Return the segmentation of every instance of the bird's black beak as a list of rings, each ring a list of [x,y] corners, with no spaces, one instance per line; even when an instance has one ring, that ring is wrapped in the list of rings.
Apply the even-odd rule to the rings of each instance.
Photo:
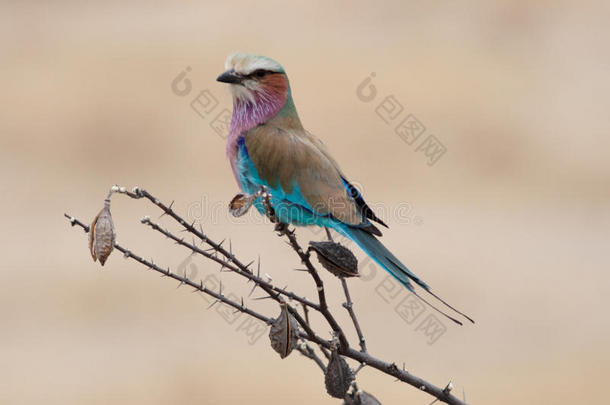
[[[218,76],[216,80],[220,82],[232,84],[240,84],[242,80],[242,78],[231,70],[230,70],[223,73],[219,76]]]

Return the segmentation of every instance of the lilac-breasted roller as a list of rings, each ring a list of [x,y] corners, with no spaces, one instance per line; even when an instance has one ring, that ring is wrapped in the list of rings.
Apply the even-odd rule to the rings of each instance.
[[[386,226],[372,211],[359,191],[352,185],[322,142],[303,128],[295,107],[287,75],[281,65],[270,58],[250,54],[236,53],[228,57],[225,64],[225,71],[216,80],[228,84],[233,98],[233,111],[226,150],[236,181],[243,192],[252,195],[260,191],[263,186],[269,190],[271,195],[270,201],[279,220],[284,223],[302,226],[313,225],[330,228],[352,240],[376,262],[409,290],[416,294],[412,281],[453,310],[471,321],[469,317],[450,306],[432,292],[429,286],[410,270],[376,238],[382,234],[373,222]],[[264,207],[259,197],[254,203],[258,210],[264,214]],[[455,322],[462,323],[443,313]]]

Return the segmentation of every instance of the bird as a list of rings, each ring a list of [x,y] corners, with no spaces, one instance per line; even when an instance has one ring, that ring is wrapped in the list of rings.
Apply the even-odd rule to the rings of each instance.
[[[227,84],[232,97],[233,107],[226,147],[226,152],[235,180],[243,193],[253,196],[267,189],[270,195],[268,200],[280,222],[297,226],[317,226],[332,229],[356,243],[363,251],[407,289],[444,316],[461,325],[460,321],[437,308],[415,291],[414,283],[453,311],[474,323],[472,319],[437,296],[426,283],[406,266],[380,242],[381,231],[374,223],[387,227],[366,203],[361,193],[349,180],[322,141],[303,127],[294,103],[288,77],[283,67],[271,58],[249,53],[235,52],[226,58],[224,72],[217,77],[217,81]],[[263,216],[267,209],[259,196],[253,204]]]

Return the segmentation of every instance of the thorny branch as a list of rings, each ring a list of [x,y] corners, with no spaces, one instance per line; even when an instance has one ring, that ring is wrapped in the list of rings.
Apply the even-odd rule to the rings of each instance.
[[[366,343],[358,321],[353,308],[353,303],[351,299],[346,280],[343,277],[340,279],[342,284],[346,299],[346,301],[343,305],[347,310],[351,318],[357,333],[359,340],[360,347],[362,352],[367,352]]]
[[[286,236],[288,243],[297,254],[314,281],[318,292],[318,303],[313,302],[260,277],[260,265],[255,273],[249,267],[254,263],[245,264],[236,257],[229,243],[229,251],[223,247],[223,242],[217,243],[205,235],[202,228],[197,229],[194,222],[190,224],[172,209],[173,201],[168,207],[145,190],[135,187],[131,192],[122,187],[113,186],[107,198],[108,202],[113,193],[120,193],[135,199],[144,198],[152,203],[202,243],[211,247],[207,249],[199,248],[194,240],[190,243],[145,217],[140,222],[193,252],[221,265],[221,269],[226,269],[239,275],[254,283],[253,291],[257,287],[261,289],[272,299],[284,305],[303,331],[298,331],[297,335],[300,340],[296,348],[301,354],[315,362],[325,374],[327,367],[307,341],[317,345],[326,358],[331,358],[329,353],[335,346],[339,355],[357,361],[361,367],[369,366],[432,395],[436,401],[457,405],[467,404],[450,393],[453,386],[449,383],[445,388],[440,388],[414,375],[392,363],[377,358],[368,353],[364,337],[354,311],[346,279],[340,278],[347,301],[343,305],[348,311],[358,335],[360,351],[351,347],[343,331],[328,307],[323,282],[316,268],[311,262],[309,251],[303,249],[298,242],[294,230],[290,230],[287,225],[279,223],[269,202],[269,194],[263,190],[261,195],[269,217],[276,225],[276,229],[281,236]],[[192,287],[194,292],[204,293],[216,299],[211,305],[221,301],[238,311],[260,320],[269,325],[273,323],[274,319],[247,307],[242,298],[240,303],[222,294],[222,284],[217,292],[207,288],[202,281],[198,283],[184,275],[180,275],[143,258],[127,248],[115,242],[113,246],[127,258],[134,260],[140,264],[180,283]],[[318,312],[325,318],[339,344],[335,345],[332,340],[322,339],[309,324],[309,310]],[[90,232],[90,226],[65,213],[72,226],[78,226],[86,232]],[[302,306],[305,318],[300,315],[296,308],[286,302],[283,297],[298,303]],[[354,381],[351,385],[354,393],[359,390]]]
[[[298,344],[297,348],[304,356],[309,358],[316,362],[316,363],[320,368],[323,372],[326,372],[326,367],[325,365],[310,345],[306,343],[303,343],[299,345]]]
[[[343,306],[348,312],[351,318],[359,340],[360,347],[362,352],[367,352],[366,343],[358,321],[355,313],[353,309],[353,303],[351,299],[347,283],[345,277],[340,277],[340,278],[346,299],[346,301]],[[333,239],[329,229],[325,227],[326,234],[329,241],[333,243]]]
[[[342,349],[347,349],[349,346],[345,335],[338,323],[330,312],[327,303],[323,282],[316,269],[311,262],[309,252],[302,249],[297,240],[294,230],[290,230],[286,224],[281,223],[275,215],[275,212],[270,202],[270,194],[264,190],[261,195],[267,214],[271,221],[276,223],[276,229],[281,236],[284,235],[288,238],[289,244],[298,255],[312,277],[313,278],[318,292],[319,306],[318,310],[325,318],[338,338]]]
[[[242,276],[253,282],[257,285],[263,286],[285,296],[302,304],[317,310],[320,306],[303,297],[299,297],[294,293],[273,285],[260,277],[260,266],[256,275],[251,272],[232,264],[228,260],[220,258],[196,246],[195,242],[191,243],[186,242],[183,238],[179,238],[168,230],[162,228],[157,224],[151,221],[149,217],[143,217],[141,222],[149,226],[154,230],[159,232],[169,238],[173,240],[178,244],[190,249],[191,251],[217,263],[221,264],[221,269],[226,269]]]

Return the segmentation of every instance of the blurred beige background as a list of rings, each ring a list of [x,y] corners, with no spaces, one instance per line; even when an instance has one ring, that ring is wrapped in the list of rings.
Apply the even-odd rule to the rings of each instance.
[[[207,89],[219,100],[215,113],[231,104],[226,90],[215,80],[228,53],[239,49],[271,56],[285,65],[303,124],[324,140],[351,179],[362,185],[368,202],[379,206],[391,226],[383,241],[448,300],[472,315],[478,323],[460,328],[445,322],[446,332],[431,346],[417,324],[404,322],[395,309],[404,294],[387,304],[378,292],[385,276],[379,269],[369,281],[351,281],[357,310],[371,351],[439,385],[453,379],[457,394],[474,404],[600,403],[610,370],[608,299],[610,284],[608,252],[610,214],[609,114],[610,62],[607,2],[508,1],[426,2],[226,2],[169,2],[152,6],[145,2],[2,2],[0,9],[0,211],[2,258],[0,266],[0,404],[202,404],[335,404],[324,391],[323,377],[313,363],[296,353],[283,361],[269,348],[266,335],[252,345],[237,323],[229,324],[197,296],[113,253],[104,269],[90,260],[84,232],[68,227],[64,211],[90,222],[112,184],[140,185],[202,223],[209,235],[219,240],[230,235],[235,250],[246,260],[261,255],[264,270],[290,288],[314,294],[306,274],[289,271],[298,264],[283,242],[254,216],[238,222],[228,217],[224,206],[237,190],[224,154],[224,141],[210,126],[213,115],[201,118],[189,104],[200,91]],[[141,216],[159,214],[151,205],[117,197],[112,208],[120,243],[175,269],[188,255],[138,223]],[[433,167],[374,113],[384,96],[392,95],[448,148],[446,153]],[[359,375],[360,385],[386,404],[428,404],[430,397],[366,367]],[[242,281],[204,262],[195,260],[188,267],[198,278],[213,274],[237,294],[248,292]],[[368,104],[356,98],[356,87],[373,71],[378,97]],[[171,81],[189,65],[192,93],[181,98],[171,91]],[[351,334],[338,290],[333,290],[330,301]],[[269,302],[252,303],[272,317],[278,310]],[[300,230],[300,239],[321,238],[309,230]],[[329,289],[338,289],[340,284],[328,275]]]

